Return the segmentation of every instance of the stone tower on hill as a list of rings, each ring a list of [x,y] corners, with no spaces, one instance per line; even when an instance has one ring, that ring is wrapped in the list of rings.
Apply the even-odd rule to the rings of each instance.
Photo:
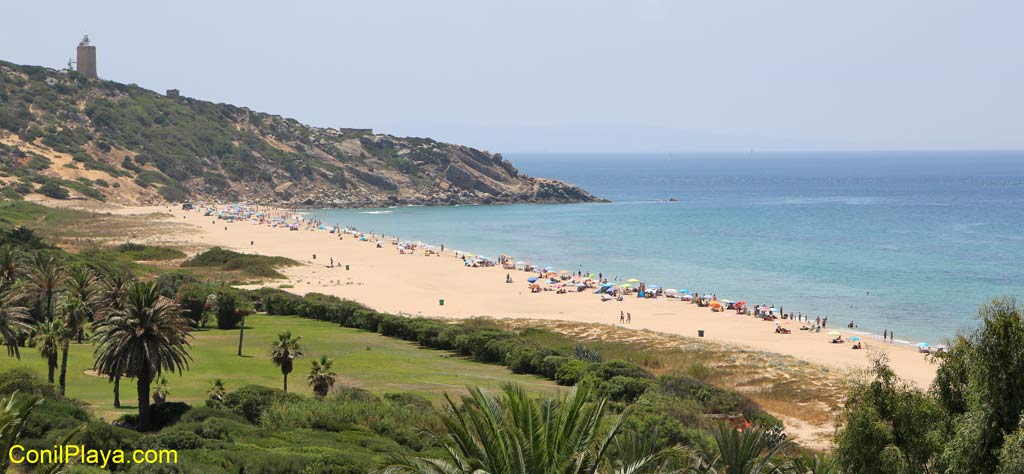
[[[98,78],[97,74],[96,55],[96,48],[90,44],[88,35],[84,35],[83,39],[79,44],[77,50],[77,72],[84,77],[94,79]]]

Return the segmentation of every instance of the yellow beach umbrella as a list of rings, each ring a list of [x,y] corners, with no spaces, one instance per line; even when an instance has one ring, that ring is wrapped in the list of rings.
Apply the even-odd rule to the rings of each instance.
[[[626,280],[626,282],[631,283],[639,283],[640,281],[640,280],[633,278]]]

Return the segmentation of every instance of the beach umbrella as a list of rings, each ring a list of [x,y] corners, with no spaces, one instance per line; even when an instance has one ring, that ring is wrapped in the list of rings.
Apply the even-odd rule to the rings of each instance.
[[[840,336],[841,334],[841,333],[835,330],[831,330],[833,331],[830,331],[826,334],[833,336]]]
[[[604,288],[612,287],[613,285],[609,283],[605,283],[601,285]]]
[[[597,275],[592,273],[588,275],[588,278],[594,279],[592,278],[597,278]]]
[[[679,289],[678,291],[681,293],[691,293],[690,290],[686,289]]]
[[[925,342],[922,342],[917,344],[917,347],[922,348],[930,347],[929,346],[929,344]]]
[[[554,267],[548,266],[543,268],[545,269],[543,270],[547,271],[551,271],[555,268]]]
[[[730,304],[734,303],[733,301],[725,299],[720,299],[721,303],[726,304]]]
[[[694,297],[690,294],[683,294],[681,297],[682,300],[692,300],[693,298]]]
[[[640,281],[640,280],[633,278],[626,280],[627,283],[639,283]]]
[[[531,277],[526,280],[530,283],[534,283],[539,279],[536,277]]]
[[[633,286],[629,283],[624,283],[618,286],[621,288],[630,288]]]
[[[651,289],[657,289],[662,288],[658,285],[654,284],[646,286]]]
[[[861,339],[860,337],[856,337],[856,336],[849,339],[852,341],[860,341]]]

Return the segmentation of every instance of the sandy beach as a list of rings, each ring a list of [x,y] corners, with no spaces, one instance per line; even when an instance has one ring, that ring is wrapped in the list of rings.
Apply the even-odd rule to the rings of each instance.
[[[851,350],[851,343],[831,344],[830,329],[839,330],[847,340],[854,335],[839,320],[818,334],[799,330],[801,322],[787,322],[792,334],[774,333],[775,324],[730,311],[718,312],[674,299],[640,299],[630,296],[621,301],[603,301],[591,291],[563,293],[548,292],[531,293],[526,282],[534,273],[491,267],[467,268],[452,250],[426,257],[421,251],[402,255],[387,239],[381,249],[372,241],[362,241],[345,234],[339,235],[320,230],[291,231],[247,221],[230,222],[203,215],[201,211],[186,211],[164,207],[127,207],[110,211],[121,214],[171,213],[167,220],[190,225],[195,229],[173,237],[183,243],[204,246],[220,246],[238,251],[289,257],[303,265],[282,269],[290,281],[268,281],[267,286],[291,285],[288,291],[299,293],[318,292],[355,300],[382,311],[431,317],[458,318],[481,317],[560,320],[619,325],[620,311],[632,313],[632,322],[625,327],[696,337],[699,330],[703,330],[707,340],[777,353],[851,372],[870,367],[872,353],[885,353],[895,373],[925,388],[934,379],[936,366],[915,348],[864,337],[865,350]],[[511,274],[514,283],[506,283],[506,274]],[[328,268],[332,258],[335,266]]]

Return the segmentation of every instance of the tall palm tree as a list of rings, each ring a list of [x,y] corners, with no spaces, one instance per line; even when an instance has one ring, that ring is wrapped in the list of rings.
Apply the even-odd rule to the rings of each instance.
[[[67,336],[67,331],[65,323],[62,319],[56,318],[38,323],[35,328],[34,343],[39,350],[42,357],[47,359],[48,371],[48,380],[50,384],[54,383],[55,370],[58,364],[58,350],[62,345]]]
[[[273,363],[280,368],[283,375],[283,388],[286,393],[288,388],[287,381],[288,375],[293,369],[294,359],[303,357],[299,341],[301,337],[292,337],[291,331],[284,331],[278,334],[278,340],[274,341],[272,345],[271,355]]]
[[[318,361],[314,360],[310,371],[307,377],[307,382],[316,394],[322,397],[326,396],[334,385],[336,380],[337,374],[331,370],[333,364],[333,360],[324,355]]]
[[[764,429],[756,426],[749,427],[741,431],[721,423],[713,429],[713,435],[715,442],[715,452],[706,458],[698,460],[693,472],[701,474],[776,474],[781,470],[773,464],[772,459],[786,444],[781,442],[771,447],[770,439]]]
[[[70,343],[73,338],[78,337],[84,332],[87,310],[84,303],[74,295],[69,293],[64,296],[59,307],[59,318],[64,322],[66,335],[61,339],[61,357],[59,381],[60,393],[64,396],[66,389],[66,377]]]
[[[0,334],[7,349],[8,355],[20,359],[19,342],[19,337],[32,329],[33,320],[27,308],[20,306],[17,302],[16,290],[9,287],[0,288]]]
[[[129,272],[104,269],[100,272],[99,283],[99,304],[97,312],[94,317],[97,321],[111,314],[117,313],[123,309],[128,290],[133,281],[133,277]],[[113,373],[101,372],[109,377],[109,381],[113,383],[113,392],[114,398],[113,405],[116,409],[120,407],[120,381],[123,373]]]
[[[68,321],[70,329],[74,330],[74,338],[79,343],[83,343],[85,323],[93,319],[97,311],[101,309],[102,295],[99,280],[94,271],[83,265],[74,265],[68,272],[66,284],[68,294],[76,298],[81,303],[73,319]]]
[[[95,324],[94,329],[96,344],[94,369],[106,374],[122,374],[137,379],[139,429],[148,429],[151,424],[150,389],[152,381],[166,371],[182,373],[191,364],[189,321],[181,316],[179,307],[172,301],[160,295],[155,282],[135,282],[129,287],[123,309],[113,313]]]
[[[35,299],[40,310],[40,319],[47,321],[53,320],[54,310],[54,302],[58,292],[62,290],[66,272],[63,262],[54,254],[46,251],[36,251],[31,257],[27,274],[27,285],[26,289],[29,293]]]
[[[622,423],[629,413],[622,414],[605,427],[603,422],[607,412],[604,400],[588,403],[591,393],[588,388],[578,387],[561,400],[547,399],[535,402],[520,386],[506,385],[500,398],[496,398],[476,388],[470,389],[470,394],[462,397],[461,408],[446,395],[447,413],[443,420],[445,431],[434,434],[447,454],[442,458],[392,456],[390,464],[377,472],[384,474],[459,474],[482,473],[502,474],[523,473],[593,474],[599,472],[630,473],[681,472],[684,451],[679,448],[660,448],[654,441],[654,437],[625,434]]]

